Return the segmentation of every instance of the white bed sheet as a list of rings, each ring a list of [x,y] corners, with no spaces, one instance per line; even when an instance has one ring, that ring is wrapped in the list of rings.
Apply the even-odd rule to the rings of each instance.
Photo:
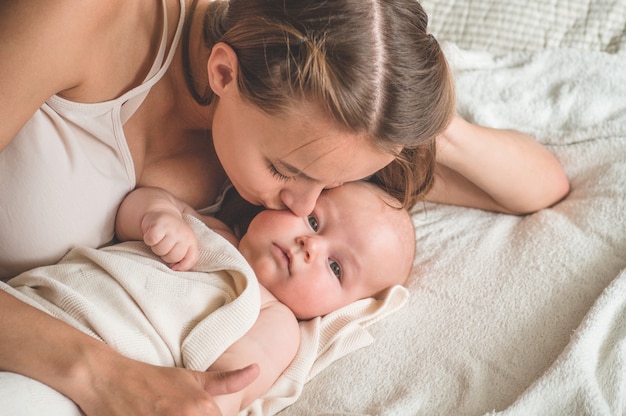
[[[408,287],[411,295],[405,307],[369,327],[363,345],[373,339],[374,343],[325,366],[339,356],[323,342],[317,344],[324,365],[312,362],[311,379],[304,387],[300,399],[280,414],[286,416],[319,415],[534,415],[623,414],[626,395],[625,349],[626,329],[626,181],[626,4],[624,0],[556,0],[521,2],[514,0],[427,0],[423,3],[431,19],[433,32],[443,44],[456,71],[459,101],[458,113],[476,123],[522,130],[534,135],[561,159],[573,188],[567,199],[553,207],[523,218],[430,203],[418,206],[412,214],[418,240],[418,254]],[[77,410],[71,401],[35,381],[0,372],[3,397],[26,396],[30,400],[0,409],[1,414],[75,414]]]

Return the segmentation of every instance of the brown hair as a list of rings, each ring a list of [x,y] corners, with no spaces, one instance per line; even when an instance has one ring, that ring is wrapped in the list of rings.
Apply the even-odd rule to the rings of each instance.
[[[410,208],[432,185],[435,153],[434,138],[445,129],[454,111],[455,97],[451,73],[439,44],[427,31],[428,17],[416,0],[218,0],[210,3],[204,22],[204,42],[209,49],[217,42],[225,42],[237,53],[239,64],[239,88],[245,98],[269,114],[279,114],[303,101],[316,103],[334,120],[351,132],[368,136],[380,150],[396,153],[398,148],[404,149],[393,162],[369,178]],[[194,91],[189,77],[190,89],[199,103],[209,104],[213,98],[209,88],[203,97]]]

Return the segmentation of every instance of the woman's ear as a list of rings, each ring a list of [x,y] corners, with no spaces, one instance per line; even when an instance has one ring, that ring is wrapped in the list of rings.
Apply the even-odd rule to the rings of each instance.
[[[234,50],[228,45],[221,41],[213,46],[207,65],[207,69],[210,87],[217,96],[221,96],[225,89],[230,86],[237,87],[238,67],[238,58]]]

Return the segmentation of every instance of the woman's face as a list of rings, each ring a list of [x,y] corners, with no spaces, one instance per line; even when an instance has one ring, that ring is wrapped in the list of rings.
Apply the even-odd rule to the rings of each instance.
[[[308,108],[297,108],[283,116],[271,116],[241,99],[234,88],[227,93],[222,94],[215,109],[212,132],[215,149],[224,170],[241,196],[251,203],[273,209],[288,208],[298,216],[306,216],[313,210],[316,201],[322,190],[367,177],[393,161],[393,156],[374,147],[363,137],[346,133]]]

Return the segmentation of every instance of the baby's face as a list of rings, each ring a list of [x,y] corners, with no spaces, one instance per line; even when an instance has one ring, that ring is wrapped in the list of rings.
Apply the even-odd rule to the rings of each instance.
[[[250,263],[260,282],[280,301],[288,306],[299,319],[306,319],[324,315],[356,300],[372,296],[391,285],[404,282],[412,263],[414,245],[408,248],[407,239],[398,237],[398,232],[390,216],[407,214],[388,207],[370,187],[362,184],[347,184],[326,191],[321,195],[312,214],[306,217],[298,217],[289,211],[265,210],[255,217],[240,242],[239,249]],[[414,233],[410,220],[407,224],[407,232]]]

